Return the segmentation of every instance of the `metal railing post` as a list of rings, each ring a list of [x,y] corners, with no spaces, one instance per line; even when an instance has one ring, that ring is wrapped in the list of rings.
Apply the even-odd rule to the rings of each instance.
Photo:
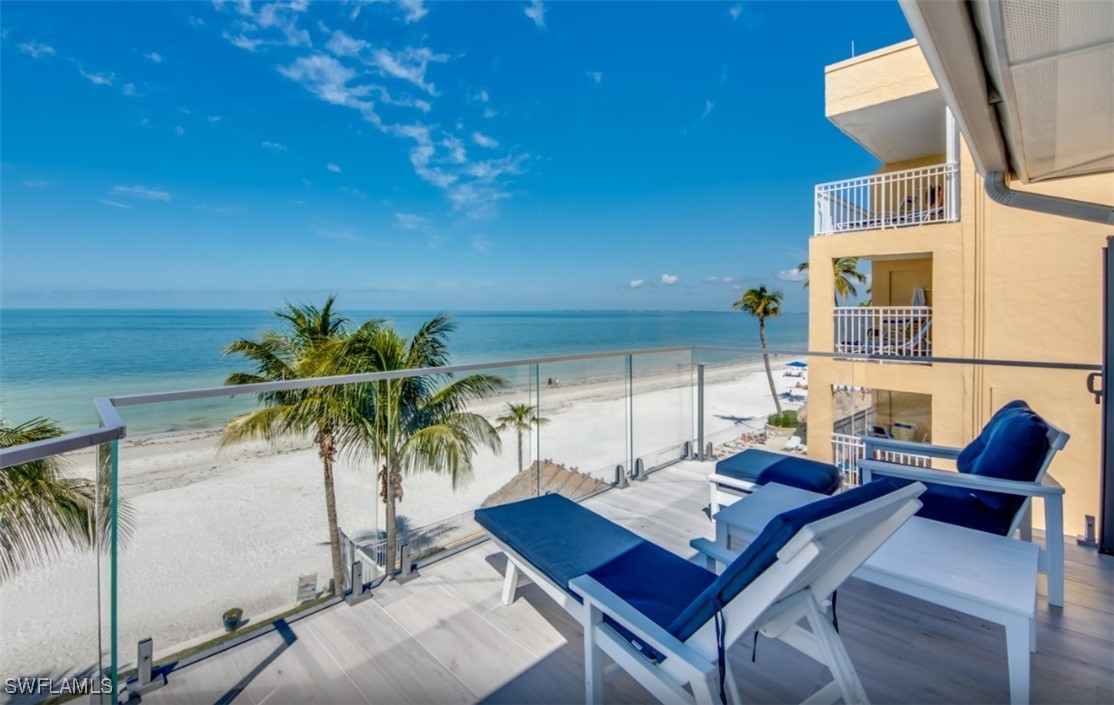
[[[697,394],[696,403],[697,407],[696,411],[697,415],[697,458],[700,462],[705,460],[705,454],[704,447],[705,443],[704,426],[704,382],[705,364],[697,364]]]

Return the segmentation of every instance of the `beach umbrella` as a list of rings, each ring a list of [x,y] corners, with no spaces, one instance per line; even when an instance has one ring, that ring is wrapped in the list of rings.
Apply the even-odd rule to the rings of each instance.
[[[808,363],[803,361],[794,361],[787,363],[787,366],[792,367],[804,368],[808,366]]]

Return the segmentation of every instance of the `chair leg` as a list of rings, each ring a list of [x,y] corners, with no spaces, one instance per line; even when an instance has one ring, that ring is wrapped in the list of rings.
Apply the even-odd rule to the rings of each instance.
[[[1050,605],[1062,607],[1064,602],[1064,554],[1063,513],[1062,496],[1056,495],[1044,498],[1045,512],[1048,590],[1048,600]]]
[[[738,686],[737,678],[736,680],[729,658],[725,657],[727,659],[725,663],[726,687],[726,693],[728,697],[728,705],[742,705],[743,701]]]
[[[815,599],[810,595],[808,599],[809,612],[806,618],[835,681],[838,685],[843,701],[848,705],[869,705],[869,701],[861,682],[838,634],[835,630],[830,620],[821,610]]]
[[[690,683],[696,705],[721,705],[718,688],[718,674],[714,671],[706,674],[702,680],[698,681],[695,680]],[[733,698],[729,691],[728,696],[729,701]]]
[[[584,608],[584,620],[583,625],[585,657],[585,673],[586,705],[603,705],[605,675],[603,660],[603,651],[596,643],[595,636],[596,630],[602,622],[603,616],[598,607],[590,604]]]
[[[518,578],[518,570],[514,563],[508,558],[501,598],[504,605],[509,605],[513,603],[515,596]]]

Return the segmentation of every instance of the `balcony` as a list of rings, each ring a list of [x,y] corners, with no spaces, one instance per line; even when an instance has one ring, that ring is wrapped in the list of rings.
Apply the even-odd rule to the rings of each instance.
[[[689,539],[713,536],[705,511],[712,462],[775,409],[759,350],[686,347],[353,376],[338,380],[290,380],[251,387],[204,389],[100,401],[104,428],[56,441],[54,450],[98,483],[110,527],[118,522],[117,508],[128,506],[134,517],[129,541],[112,539],[104,553],[69,553],[0,585],[0,660],[10,677],[105,675],[121,687],[136,671],[136,643],[153,636],[155,673],[168,676],[167,686],[142,694],[146,702],[459,702],[581,702],[584,694],[581,628],[537,588],[525,586],[511,606],[500,604],[503,558],[473,527],[472,510],[550,491],[563,492],[681,556],[690,556]],[[508,384],[492,397],[469,401],[468,410],[492,421],[511,403],[527,405],[548,422],[525,434],[521,452],[513,431],[504,431],[503,452],[478,453],[472,480],[457,487],[437,471],[407,473],[399,552],[415,562],[418,575],[384,574],[383,516],[376,516],[377,464],[340,454],[335,473],[345,584],[332,585],[320,461],[310,439],[218,449],[219,429],[120,439],[125,419],[179,418],[193,411],[230,418],[252,407],[243,399],[275,388],[388,384],[401,376],[442,376],[449,371],[459,375],[481,372],[502,377]],[[1005,649],[999,628],[853,579],[840,589],[840,622],[847,647],[870,695],[885,702],[1009,702]],[[1066,606],[1061,611],[1038,599],[1037,648],[1032,667],[1034,702],[1104,702],[1114,697],[1109,677],[1114,576],[1109,558],[1070,544]],[[756,664],[749,643],[728,654],[746,701],[799,702],[809,696],[822,670],[775,642],[760,638]],[[1024,372],[1037,400],[1044,389],[1080,388],[1091,365]],[[1052,468],[1074,498],[1098,497],[1098,477],[1065,454]],[[786,362],[810,357],[798,351],[771,351],[777,392],[809,393],[803,373],[787,374]],[[607,682],[608,702],[649,702],[652,698],[627,675]],[[358,561],[372,598],[351,606],[342,601]],[[1075,440],[1097,437],[1091,421],[1058,414]],[[913,418],[872,398],[877,423]],[[242,607],[244,620],[229,634],[221,630],[222,611]],[[5,467],[46,451],[25,447],[4,450]],[[771,433],[764,445],[777,451],[790,435]],[[1081,391],[1078,403],[1090,410],[1091,397]]]
[[[925,167],[878,174],[822,184],[815,186],[815,207],[814,236],[915,226],[956,221],[959,217],[958,165],[954,162]]]
[[[834,307],[834,352],[853,355],[887,356],[909,358],[930,358],[932,353],[931,327],[932,321],[932,306],[871,306],[867,307]]]

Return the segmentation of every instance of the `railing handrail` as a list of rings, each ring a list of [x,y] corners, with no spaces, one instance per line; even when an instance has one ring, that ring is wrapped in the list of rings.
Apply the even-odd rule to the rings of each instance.
[[[816,184],[815,189],[817,193],[826,188],[843,186],[855,182],[866,180],[879,180],[907,178],[920,175],[942,169],[945,174],[958,168],[958,162],[943,162],[938,164],[890,172],[881,172],[864,176],[853,177]]]
[[[833,311],[840,315],[849,315],[853,312],[867,313],[873,311],[905,310],[922,311],[928,313],[932,312],[932,306],[928,305],[879,306],[837,306],[833,307]]]
[[[464,364],[451,366],[301,379],[183,390],[161,393],[139,394],[95,398],[94,403],[101,427],[29,444],[0,449],[0,469],[118,440],[126,436],[126,425],[118,412],[118,407],[173,401],[236,396],[340,384],[363,383],[411,377],[548,363],[677,352],[720,352],[758,356],[762,355],[838,359],[842,361],[907,361],[912,362],[1087,371],[1102,371],[1102,365],[1084,363],[1027,361],[967,358],[846,353],[775,348],[754,348],[723,346],[697,346],[693,345],[574,354],[539,358]]]

